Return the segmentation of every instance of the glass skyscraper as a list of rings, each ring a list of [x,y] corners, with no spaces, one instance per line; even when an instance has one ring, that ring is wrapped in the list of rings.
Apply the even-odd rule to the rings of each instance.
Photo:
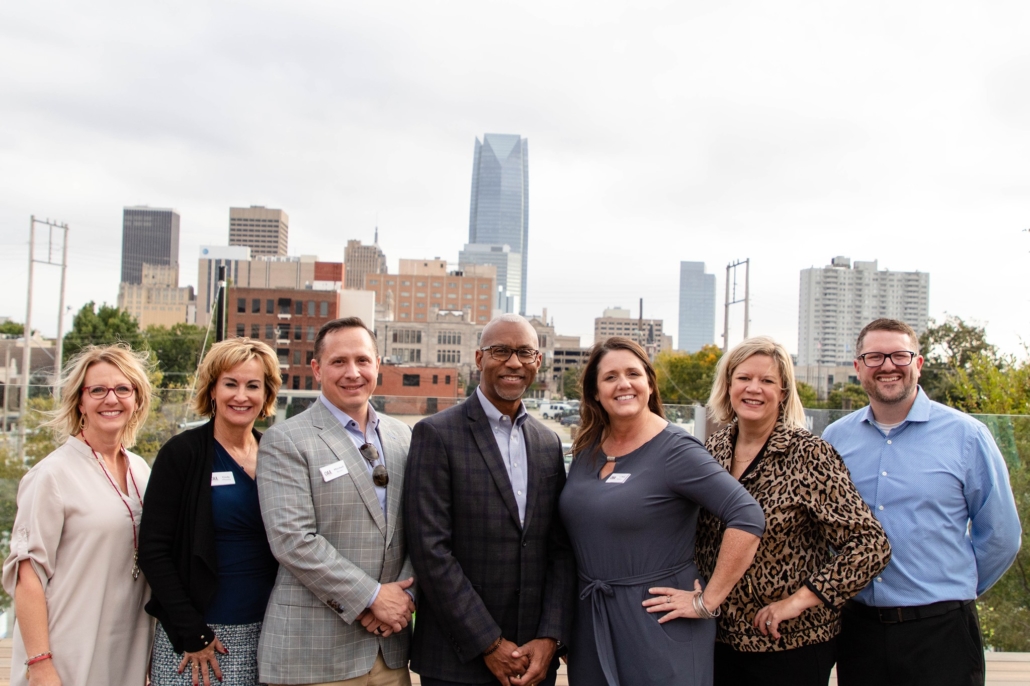
[[[123,226],[121,276],[121,283],[142,284],[143,264],[172,267],[177,275],[179,267],[179,233],[180,215],[173,209],[142,207],[124,207],[123,212]]]
[[[681,261],[680,269],[679,315],[677,349],[686,352],[696,352],[706,345],[715,344],[715,324],[716,280],[714,275],[705,273],[705,266],[703,262]]]
[[[469,243],[496,246],[509,246],[510,252],[520,254],[521,266],[520,292],[516,295],[520,314],[525,314],[526,309],[528,250],[528,140],[513,134],[485,134],[481,143],[477,137],[475,145],[470,206]]]

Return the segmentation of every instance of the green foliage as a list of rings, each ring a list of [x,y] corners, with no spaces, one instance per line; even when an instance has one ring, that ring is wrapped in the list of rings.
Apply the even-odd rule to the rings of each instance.
[[[88,345],[107,345],[120,342],[124,342],[136,350],[141,349],[144,340],[136,320],[128,313],[110,305],[103,304],[97,309],[94,302],[90,301],[84,305],[74,317],[72,330],[65,336],[63,348],[64,359],[67,360]]]
[[[562,380],[562,389],[564,397],[568,399],[577,400],[581,398],[582,394],[579,379],[581,372],[580,367],[568,367],[563,373]]]
[[[722,354],[721,349],[713,345],[707,345],[697,352],[687,353],[676,351],[666,351],[658,354],[654,362],[657,376],[658,387],[663,403],[670,404],[705,404],[709,397],[714,380],[716,366]]]
[[[804,382],[796,381],[796,390],[804,408],[821,408],[822,404],[818,400],[817,393],[814,387]]]
[[[162,374],[161,387],[168,388],[189,388],[202,356],[206,332],[204,327],[182,323],[178,323],[170,327],[151,325],[144,331],[144,338],[149,348],[153,351]]]
[[[829,394],[827,400],[822,406],[827,409],[850,409],[854,410],[866,406],[869,402],[868,397],[861,385],[855,384],[850,384],[837,383]]]
[[[0,323],[0,335],[4,335],[21,336],[24,331],[24,324],[11,321],[7,321]]]
[[[921,373],[920,384],[929,397],[940,402],[958,407],[963,405],[962,391],[956,387],[956,376],[962,370],[968,370],[975,360],[982,362],[996,363],[998,356],[997,349],[986,341],[986,333],[983,327],[967,323],[958,317],[948,316],[943,323],[937,324],[931,319],[929,327],[920,338],[920,349],[925,361]]]

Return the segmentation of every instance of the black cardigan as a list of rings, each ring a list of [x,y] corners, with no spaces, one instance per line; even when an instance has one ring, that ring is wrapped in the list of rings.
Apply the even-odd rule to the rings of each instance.
[[[176,652],[198,652],[214,640],[214,632],[204,621],[204,613],[216,591],[218,570],[211,500],[211,478],[215,453],[214,422],[210,421],[203,425],[174,436],[160,450],[154,463],[145,496],[140,531],[138,563],[153,592],[145,610],[160,621]],[[255,437],[260,440],[261,434],[254,430]]]

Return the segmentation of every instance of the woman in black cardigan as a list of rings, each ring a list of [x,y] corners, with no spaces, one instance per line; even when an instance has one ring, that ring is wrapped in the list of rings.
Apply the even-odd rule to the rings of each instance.
[[[253,429],[256,419],[272,414],[281,381],[278,360],[269,345],[246,338],[234,338],[214,345],[201,363],[193,405],[197,414],[212,418],[206,424],[173,437],[159,450],[146,493],[140,533],[139,564],[153,591],[146,610],[160,621],[152,653],[151,682],[154,686],[213,683],[210,673],[225,686],[255,685],[257,676],[256,652],[261,622],[278,566],[269,548],[261,518],[254,478],[260,434]]]

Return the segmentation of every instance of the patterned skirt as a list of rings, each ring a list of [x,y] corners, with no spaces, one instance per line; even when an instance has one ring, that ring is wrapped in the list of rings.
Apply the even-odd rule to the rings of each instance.
[[[220,683],[212,671],[209,676],[210,683],[222,686],[254,686],[258,685],[257,650],[261,626],[260,622],[252,624],[234,625],[215,624],[211,626],[223,646],[229,650],[229,654],[216,653],[223,678]],[[184,655],[175,652],[162,626],[158,622],[152,654],[150,680],[151,686],[192,686],[192,666],[187,666],[180,675],[177,670]],[[199,683],[204,683],[201,675]]]

